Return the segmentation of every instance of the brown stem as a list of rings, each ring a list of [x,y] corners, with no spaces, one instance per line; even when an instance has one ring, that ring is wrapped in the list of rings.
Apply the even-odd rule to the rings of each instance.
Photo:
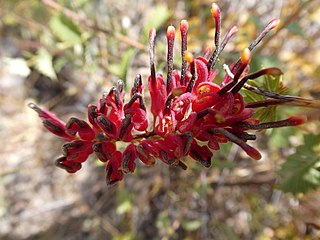
[[[307,1],[304,1],[301,5],[297,7],[295,11],[294,11],[284,20],[272,35],[264,40],[262,44],[257,49],[255,54],[257,54],[257,55],[268,45],[270,41],[278,35],[280,31],[287,27],[289,24],[297,19],[303,10],[305,10],[307,5],[312,3],[315,0],[311,0]]]
[[[145,49],[145,46],[139,42],[134,40],[131,38],[119,33],[117,33],[109,29],[103,28],[99,26],[93,22],[81,16],[75,12],[61,5],[53,0],[41,0],[42,3],[58,12],[60,12],[67,16],[69,18],[73,20],[77,21],[82,24],[86,27],[94,30],[98,32],[101,32],[107,35],[113,36],[118,40],[122,42],[138,49],[143,50]]]
[[[187,41],[188,25],[187,21],[183,20],[182,20],[180,24],[181,40],[181,56],[182,60],[181,71],[181,77],[180,82],[183,87],[185,85],[185,81],[186,73],[187,63],[185,59],[184,54],[187,50]]]
[[[155,51],[155,45],[156,31],[155,29],[151,29],[149,32],[149,52],[150,62],[150,66],[151,82],[154,87],[156,83],[156,75],[154,59]]]
[[[196,67],[195,63],[193,60],[190,64],[190,68],[192,76],[189,82],[187,87],[186,92],[191,92],[193,88],[195,82],[197,78]]]
[[[221,128],[213,128],[209,130],[209,133],[216,134],[222,134],[232,142],[236,144],[242,148],[249,156],[256,160],[258,160],[261,158],[261,154],[255,149],[249,145],[241,139],[234,134],[230,132],[225,129]]]
[[[282,103],[283,104],[292,106],[303,107],[316,108],[320,108],[320,100],[305,99],[303,98],[285,95],[281,95],[276,93],[265,90],[260,89],[256,87],[252,86],[248,84],[244,84],[244,88],[255,93],[266,97],[280,100]]]
[[[138,136],[134,137],[134,140],[145,139],[149,138],[150,137],[157,135],[156,134],[153,130],[152,132],[148,132],[143,134],[137,135]]]
[[[297,124],[297,123],[294,119],[290,118],[288,119],[282,120],[280,121],[268,122],[257,124],[252,124],[245,122],[241,122],[237,123],[238,126],[242,128],[254,130],[259,130],[272,128],[276,128],[288,126],[296,126]]]
[[[265,107],[275,105],[286,105],[288,102],[288,100],[272,99],[268,99],[264,100],[255,102],[247,103],[245,107],[248,108],[252,108]]]

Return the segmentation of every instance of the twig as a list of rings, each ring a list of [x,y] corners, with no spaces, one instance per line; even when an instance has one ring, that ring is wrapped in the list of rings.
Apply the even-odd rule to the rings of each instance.
[[[264,176],[262,175],[258,177],[253,177],[247,180],[241,181],[226,181],[222,184],[225,186],[245,186],[256,185],[260,186],[262,184],[274,184],[276,180],[276,177],[273,175],[275,174],[269,174]],[[212,182],[209,184],[213,187],[219,184],[219,181],[214,181],[216,182]]]
[[[282,95],[255,87],[245,83],[244,88],[257,94],[270,98],[279,100],[279,102],[276,101],[268,103],[267,105],[273,105],[277,104],[295,106],[300,107],[319,108],[320,108],[320,100],[305,99],[303,98],[292,96],[286,95]],[[252,105],[254,104],[253,102]],[[252,106],[255,107],[257,106]]]
[[[132,39],[132,38],[126,36],[116,32],[109,29],[103,28],[99,26],[93,22],[89,20],[75,12],[63,6],[62,6],[53,0],[41,0],[42,3],[47,6],[57,11],[62,13],[71,19],[77,21],[82,24],[86,27],[94,30],[100,32],[104,33],[104,34],[113,36],[118,40],[136,48],[143,50],[145,49],[145,46],[141,43]]]
[[[304,1],[301,5],[298,6],[296,10],[283,21],[277,29],[276,32],[269,37],[265,39],[257,49],[255,53],[256,54],[260,53],[269,43],[269,42],[279,34],[279,32],[289,25],[292,22],[299,17],[300,14],[302,10],[304,10],[307,5],[312,3],[315,0]]]

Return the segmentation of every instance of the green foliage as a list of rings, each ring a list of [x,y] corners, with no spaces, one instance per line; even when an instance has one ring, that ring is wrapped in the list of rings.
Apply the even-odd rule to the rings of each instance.
[[[157,217],[156,223],[156,227],[166,233],[167,236],[171,236],[174,235],[174,230],[170,221],[170,220],[169,216],[168,211],[162,211]]]
[[[201,226],[201,221],[199,220],[193,220],[189,221],[183,221],[182,224],[183,228],[189,231],[194,231],[200,228]]]
[[[52,57],[50,53],[45,49],[44,48],[40,48],[31,60],[32,65],[41,73],[49,78],[53,80],[57,80],[57,76],[53,66]]]
[[[296,148],[296,152],[288,157],[286,162],[281,166],[279,173],[281,177],[279,184],[279,188],[285,192],[290,192],[294,194],[302,193],[306,193],[308,190],[315,189],[320,186],[320,157],[318,152],[320,144],[320,135],[314,135],[310,134],[304,136],[304,144]]]
[[[132,209],[132,194],[129,192],[124,188],[119,188],[116,196],[118,205],[117,206],[117,210],[116,208],[117,213],[121,215],[130,212]]]
[[[49,22],[49,26],[55,36],[57,37],[63,42],[71,44],[79,44],[82,42],[81,35],[81,31],[79,27],[69,19],[62,15],[55,15],[57,16],[52,16]]]
[[[127,233],[123,233],[115,236],[111,238],[113,239],[111,240],[131,240],[135,239],[132,235],[132,233],[130,232],[125,232]]]
[[[73,3],[76,7],[82,7],[90,1],[91,0],[74,0]]]
[[[285,127],[283,128],[276,128],[271,130],[271,132],[269,140],[269,145],[275,148],[288,147],[290,142],[289,141],[289,137],[295,135],[298,129],[296,128],[289,127]]]
[[[159,4],[153,8],[149,14],[150,17],[144,27],[144,34],[146,41],[148,38],[148,33],[151,28],[159,29],[170,17],[171,15],[171,13],[166,5]]]
[[[109,71],[113,74],[117,76],[126,83],[126,78],[129,64],[132,58],[134,53],[134,49],[132,48],[130,48],[122,55],[121,60],[119,63],[109,64],[107,67]]]
[[[299,37],[304,37],[305,35],[304,36],[304,31],[298,22],[293,22],[287,26],[287,28],[291,33],[301,36]]]
[[[221,169],[225,169],[225,168],[229,169],[233,169],[236,165],[234,162],[228,161],[214,160],[213,165],[214,163],[214,166]]]
[[[275,76],[277,77],[269,76],[265,76],[263,79],[265,81],[259,81],[255,80],[253,81],[249,81],[249,84],[265,90],[277,93],[283,94],[286,90],[282,85],[281,83],[282,79],[282,76]],[[263,122],[271,121],[275,121],[278,119],[277,106],[268,106],[266,107],[262,107],[257,109],[254,115],[254,118],[256,118]],[[262,101],[262,100],[267,99],[266,98],[260,95],[245,89],[243,89],[244,97],[244,99],[246,103]],[[261,78],[257,80],[261,80],[262,78]]]

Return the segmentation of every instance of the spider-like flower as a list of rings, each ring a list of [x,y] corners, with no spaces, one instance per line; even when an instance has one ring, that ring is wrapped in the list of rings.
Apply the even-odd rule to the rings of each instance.
[[[275,28],[279,22],[278,18],[271,20],[260,34],[249,46],[241,52],[239,60],[226,69],[226,74],[221,84],[213,83],[218,72],[215,68],[218,58],[229,40],[236,34],[237,28],[232,25],[220,42],[220,31],[221,19],[219,7],[213,2],[211,11],[216,27],[214,38],[214,51],[207,50],[204,55],[196,58],[187,49],[187,42],[188,24],[186,20],[181,20],[180,29],[182,42],[181,47],[182,66],[180,71],[174,69],[173,62],[173,54],[175,34],[175,27],[169,26],[167,30],[167,75],[156,74],[154,56],[156,32],[154,28],[149,31],[150,63],[150,75],[147,80],[151,99],[151,105],[150,109],[152,122],[149,121],[143,95],[143,82],[140,75],[136,76],[133,87],[130,93],[130,100],[124,104],[124,90],[122,80],[100,99],[97,105],[89,104],[88,109],[88,122],[73,117],[66,123],[60,120],[56,116],[32,103],[28,105],[37,112],[42,120],[45,127],[57,136],[64,138],[66,142],[63,146],[63,156],[56,160],[56,165],[71,173],[77,172],[90,154],[95,153],[97,158],[106,164],[106,180],[109,185],[122,179],[125,174],[134,171],[138,160],[147,165],[152,165],[158,159],[171,166],[176,166],[186,169],[183,158],[189,156],[206,167],[210,167],[213,151],[219,150],[220,144],[230,141],[238,145],[252,158],[257,160],[261,158],[260,153],[246,142],[250,140],[255,140],[256,136],[247,131],[286,126],[294,126],[305,122],[303,117],[292,117],[288,119],[276,122],[260,123],[257,119],[253,118],[254,108],[274,104],[280,104],[282,100],[277,94],[269,93],[271,99],[279,100],[245,104],[242,96],[238,91],[245,85],[247,80],[257,78],[263,75],[279,76],[283,73],[277,68],[267,68],[254,73],[248,73],[251,56],[251,52],[270,30]],[[123,152],[115,145],[119,141],[128,143]]]

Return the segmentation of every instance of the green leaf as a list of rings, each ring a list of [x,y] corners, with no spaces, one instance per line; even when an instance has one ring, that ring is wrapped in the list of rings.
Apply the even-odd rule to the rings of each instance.
[[[54,69],[57,71],[55,72],[60,72],[65,65],[68,64],[68,59],[61,57],[63,58],[59,58],[55,59],[54,64]]]
[[[262,57],[254,57],[251,62],[250,65],[250,70],[253,72],[260,70],[263,66],[263,68],[275,67],[275,66],[281,69],[282,69],[286,66],[283,65],[283,62],[279,61],[279,59],[278,57],[274,55],[270,55],[270,56],[265,55]]]
[[[151,28],[159,29],[170,17],[171,15],[171,13],[166,5],[162,4],[159,4],[152,9],[149,14],[150,18],[146,21],[146,25],[144,27],[144,35],[148,37],[148,33]]]
[[[224,168],[231,169],[232,169],[237,165],[233,162],[228,161],[214,160],[213,165],[214,163],[214,166],[221,169],[226,169]]]
[[[296,149],[296,153],[290,155],[285,163],[281,167],[279,173],[281,177],[279,184],[279,188],[285,192],[290,192],[294,194],[302,193],[306,193],[308,190],[315,189],[320,185],[320,157],[314,149],[320,144],[320,135],[310,135],[312,134],[304,136],[304,144]]]
[[[200,228],[201,224],[201,221],[197,220],[191,220],[193,221],[188,221],[182,222],[182,224],[183,228],[187,230],[188,231],[194,231]]]
[[[244,97],[244,101],[247,103],[259,101],[263,100],[263,97],[262,96],[255,93],[246,89],[242,89],[241,91],[242,91]]]
[[[121,62],[116,64],[109,64],[108,66],[108,70],[113,74],[117,76],[124,81],[126,80],[127,72],[130,61],[131,60],[134,53],[134,50],[135,49],[131,48],[127,50],[122,56]]]
[[[281,93],[282,94],[286,92],[286,88],[283,87],[281,83],[282,79],[282,76],[278,76],[274,77],[269,75],[267,75],[263,77],[265,78],[261,78],[254,80],[250,80],[249,83],[250,85],[258,87],[258,88],[277,93]],[[263,122],[274,121],[278,120],[278,117],[277,106],[266,106],[268,107],[263,107],[257,108],[253,117]],[[260,101],[266,99],[266,98],[260,95],[245,89],[242,89],[243,96],[246,103],[255,102]]]
[[[297,128],[287,127],[283,127],[285,128],[276,128],[272,129],[269,139],[269,145],[275,148],[288,147],[290,142],[289,141],[289,137],[295,135],[297,130]]]
[[[131,201],[127,200],[124,201],[118,205],[116,210],[117,214],[123,215],[121,214],[123,214],[131,211],[132,207]]]
[[[124,188],[119,188],[116,195],[118,205],[117,206],[116,210],[118,214],[123,214],[131,211],[132,209],[132,194],[131,194]]]
[[[81,31],[78,26],[74,24],[71,20],[62,15],[58,15],[51,17],[51,18],[49,22],[49,26],[55,36],[59,38],[62,41],[69,44],[79,44],[82,42],[81,35]]]
[[[83,5],[88,4],[86,3],[90,2],[90,0],[75,0],[74,3],[75,6],[79,8],[79,7],[83,7]]]
[[[303,29],[298,22],[293,22],[291,23],[287,26],[287,29],[292,33],[300,36],[304,38],[305,38],[305,34]]]
[[[53,80],[57,80],[57,76],[53,66],[52,57],[50,53],[45,49],[44,48],[40,48],[37,52],[37,54],[33,57],[34,67],[42,74],[48,77]]]

